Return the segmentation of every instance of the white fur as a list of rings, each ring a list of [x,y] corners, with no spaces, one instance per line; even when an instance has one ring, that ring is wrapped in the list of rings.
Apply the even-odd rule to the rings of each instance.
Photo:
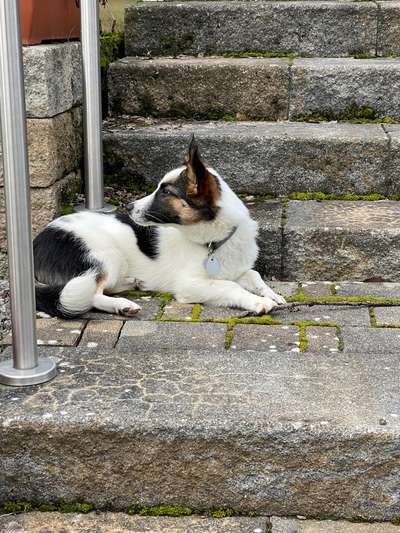
[[[258,273],[251,270],[257,257],[258,249],[256,242],[257,224],[252,220],[246,207],[214,170],[209,169],[218,179],[221,189],[218,214],[214,220],[190,225],[159,224],[159,248],[157,257],[152,259],[143,254],[137,246],[136,237],[132,229],[112,216],[90,212],[82,212],[62,217],[54,221],[52,225],[72,232],[85,242],[92,258],[97,260],[106,276],[103,285],[95,291],[92,279],[84,291],[79,277],[68,283],[62,293],[61,306],[77,305],[84,309],[91,303],[94,307],[111,312],[120,311],[126,307],[128,300],[117,303],[117,299],[103,296],[101,292],[115,293],[128,289],[138,282],[143,290],[172,292],[178,301],[189,303],[207,303],[222,306],[239,307],[258,314],[267,313],[278,304],[286,302],[283,298],[272,291],[263,281]],[[204,268],[203,263],[207,256],[207,243],[224,239],[236,225],[237,229],[230,239],[215,252],[222,268],[216,278],[210,278]],[[158,225],[143,219],[143,212],[152,201],[154,193],[135,203],[131,216],[136,223],[143,225]],[[174,181],[182,171],[183,167],[169,172],[161,182]]]

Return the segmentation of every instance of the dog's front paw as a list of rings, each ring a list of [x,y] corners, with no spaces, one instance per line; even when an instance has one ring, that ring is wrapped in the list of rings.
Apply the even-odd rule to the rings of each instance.
[[[254,311],[258,316],[262,315],[267,314],[275,307],[278,305],[277,303],[270,298],[266,297],[262,297],[264,298],[259,298],[259,301],[256,303]]]
[[[281,305],[286,304],[286,301],[284,297],[274,292],[270,287],[267,286],[263,288],[262,293],[261,295],[274,301],[276,304]]]
[[[141,309],[139,305],[132,301],[125,298],[115,298],[116,313],[117,313],[121,315],[130,317],[138,313]]]

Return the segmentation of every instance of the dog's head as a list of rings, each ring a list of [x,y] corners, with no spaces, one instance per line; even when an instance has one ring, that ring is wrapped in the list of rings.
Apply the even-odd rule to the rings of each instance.
[[[130,213],[133,220],[138,224],[143,226],[166,224],[189,225],[214,220],[219,210],[218,204],[221,194],[219,179],[206,167],[201,158],[197,144],[192,135],[185,165],[173,170],[166,174],[159,184],[155,192],[135,202]]]

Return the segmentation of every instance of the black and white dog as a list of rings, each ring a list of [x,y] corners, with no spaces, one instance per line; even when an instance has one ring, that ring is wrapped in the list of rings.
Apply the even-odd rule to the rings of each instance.
[[[217,173],[202,162],[194,137],[190,145],[186,164],[165,174],[154,193],[134,203],[125,214],[110,215],[86,211],[60,217],[49,224],[34,240],[34,253],[37,309],[48,314],[64,317],[75,317],[93,308],[112,313],[134,315],[141,307],[128,299],[110,295],[134,288],[172,293],[180,303],[208,303],[213,305],[238,307],[257,314],[267,313],[276,305],[285,303],[284,299],[266,285],[259,274],[252,269],[258,254],[256,222],[251,219],[247,208]]]

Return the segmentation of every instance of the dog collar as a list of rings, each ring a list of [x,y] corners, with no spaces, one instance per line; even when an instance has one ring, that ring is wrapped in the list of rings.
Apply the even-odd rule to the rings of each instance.
[[[208,251],[208,255],[210,256],[217,250],[225,244],[234,234],[237,230],[239,226],[234,226],[228,235],[223,239],[219,241],[212,241],[207,244]]]

